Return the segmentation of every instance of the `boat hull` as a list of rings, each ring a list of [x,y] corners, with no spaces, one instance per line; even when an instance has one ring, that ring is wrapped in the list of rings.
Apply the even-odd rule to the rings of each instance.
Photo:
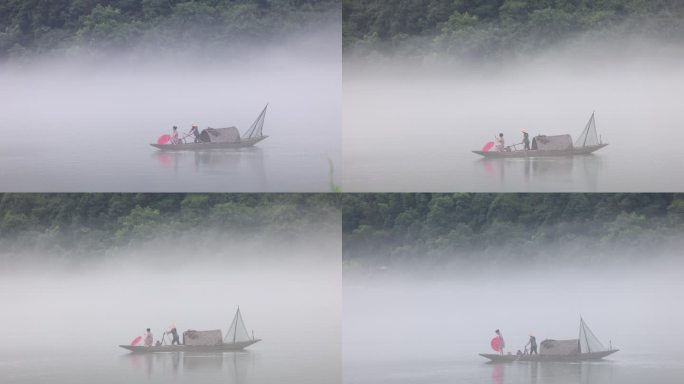
[[[206,143],[192,143],[170,144],[149,144],[152,146],[164,151],[192,151],[216,149],[228,149],[250,147],[267,138],[269,136],[263,136],[253,139],[245,139],[236,142],[222,143],[214,143],[210,142]]]
[[[119,346],[132,352],[133,353],[156,353],[179,352],[224,352],[241,350],[262,340],[260,339],[256,339],[243,342],[229,343],[217,345],[209,346],[174,345],[150,346],[142,346],[120,345]]]
[[[480,356],[484,357],[494,362],[511,362],[520,361],[543,362],[559,362],[570,361],[568,362],[584,361],[599,360],[618,351],[617,348],[616,350],[612,350],[597,352],[585,353],[570,355],[548,355],[550,354],[542,355],[512,355],[489,354],[480,354]]]
[[[474,153],[489,158],[516,158],[539,157],[558,157],[590,154],[608,145],[609,144],[600,144],[598,145],[579,148],[574,148],[570,150],[535,150],[505,151],[501,152],[495,151],[471,151]]]

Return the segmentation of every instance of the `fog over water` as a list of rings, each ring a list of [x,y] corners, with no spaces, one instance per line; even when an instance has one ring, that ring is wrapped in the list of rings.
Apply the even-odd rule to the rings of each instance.
[[[340,241],[333,236],[316,233],[316,239],[306,246],[291,243],[285,246],[268,241],[261,244],[240,244],[233,239],[216,245],[213,250],[205,246],[151,247],[115,252],[102,261],[76,262],[54,262],[34,256],[38,263],[16,262],[4,254],[0,276],[0,305],[3,309],[0,326],[5,332],[0,351],[0,375],[3,383],[33,383],[48,380],[55,383],[166,383],[271,383],[275,382],[322,383],[340,383],[341,371],[340,317],[341,313]],[[218,354],[172,353],[133,356],[117,346],[129,343],[149,326],[157,340],[171,323],[175,323],[180,333],[188,329],[202,330],[219,329],[225,334],[239,305],[247,328],[262,340],[244,351]],[[14,255],[14,260],[28,257]]]
[[[610,266],[576,267],[532,266],[506,269],[482,267],[478,272],[433,273],[425,275],[394,270],[373,274],[347,273],[344,278],[343,351],[345,383],[450,383],[457,382],[480,383],[679,383],[684,372],[680,342],[684,337],[681,324],[684,320],[684,311],[679,303],[684,284],[681,261],[656,264],[643,263],[626,267]],[[621,350],[601,361],[574,363],[541,363],[519,362],[504,364],[491,364],[477,353],[492,353],[489,343],[496,329],[501,329],[509,352],[523,350],[530,333],[535,335],[538,343],[545,339],[578,339],[580,315],[606,347],[610,345]]]
[[[247,45],[208,54],[185,52],[156,54],[140,52],[106,56],[72,54],[66,57],[36,58],[29,64],[7,63],[0,65],[0,123],[6,134],[0,145],[0,185],[3,191],[177,191],[269,192],[274,191],[328,191],[330,186],[329,160],[337,167],[333,180],[338,182],[341,167],[340,150],[340,107],[341,101],[340,26],[333,23],[312,37],[294,37],[272,45]],[[201,128],[235,126],[244,134],[268,102],[268,106],[263,133],[269,137],[254,148],[197,152],[163,153],[148,145],[177,125],[181,134],[188,132],[193,122]]]
[[[632,41],[613,41],[589,47],[575,45],[556,49],[538,55],[475,66],[421,62],[411,59],[406,62],[387,61],[377,65],[361,64],[354,59],[345,61],[343,112],[344,187],[349,191],[394,192],[408,191],[435,192],[462,191],[571,191],[658,192],[683,190],[684,181],[671,172],[671,167],[684,164],[684,155],[675,148],[684,140],[684,113],[679,105],[679,89],[684,88],[683,49],[679,46],[636,39]],[[609,145],[593,155],[557,158],[505,159],[487,160],[473,153],[501,132],[508,145],[522,142],[522,129],[528,129],[530,136],[571,134],[574,141],[580,134],[594,110],[598,135]]]

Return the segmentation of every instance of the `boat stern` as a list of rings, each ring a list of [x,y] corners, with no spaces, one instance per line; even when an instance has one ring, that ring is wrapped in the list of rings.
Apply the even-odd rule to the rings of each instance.
[[[517,357],[516,355],[506,354],[507,355],[496,354],[480,353],[479,355],[485,358],[490,360],[492,362],[509,362],[514,361],[518,358]]]
[[[128,350],[132,352],[135,352],[137,347],[136,346],[126,345],[120,345],[118,346],[124,349]]]

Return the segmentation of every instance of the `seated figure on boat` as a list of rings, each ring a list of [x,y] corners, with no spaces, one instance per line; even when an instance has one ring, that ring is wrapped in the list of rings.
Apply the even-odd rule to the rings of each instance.
[[[495,151],[499,152],[503,152],[505,147],[504,137],[503,133],[500,133],[498,137],[495,137],[495,143],[494,147]]]
[[[153,335],[151,332],[150,328],[147,328],[146,331],[144,339],[144,345],[147,347],[151,347],[153,344]]]

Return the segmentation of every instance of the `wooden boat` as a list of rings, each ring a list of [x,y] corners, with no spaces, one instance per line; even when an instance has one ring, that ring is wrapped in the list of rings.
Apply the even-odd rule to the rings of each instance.
[[[211,142],[193,143],[193,142],[174,144],[158,144],[152,143],[150,145],[161,150],[168,151],[200,150],[221,149],[227,149],[249,147],[253,146],[257,143],[269,137],[270,136],[265,135],[254,138],[239,139],[241,141],[217,143]]]
[[[180,352],[213,352],[211,353],[242,350],[262,340],[250,337],[244,324],[241,313],[239,307],[225,337],[221,337],[221,330],[205,331],[186,331],[183,335],[183,344],[179,345],[171,345],[165,344],[165,339],[152,346],[128,345],[120,345],[118,346],[134,353],[157,353]]]
[[[262,130],[268,105],[267,104],[257,118],[244,135],[240,135],[236,127],[218,128],[205,128],[200,134],[201,142],[194,142],[194,135],[189,139],[190,133],[183,137],[179,143],[153,143],[149,145],[164,151],[204,150],[221,149],[228,149],[250,147],[269,137],[263,134]]]
[[[120,347],[128,350],[134,353],[147,353],[170,352],[218,352],[237,351],[245,348],[262,340],[260,339],[248,340],[250,341],[231,343],[224,343],[217,345],[204,346],[182,345],[177,345],[145,346],[120,345]]]
[[[527,353],[509,354],[500,355],[502,354],[481,353],[479,355],[488,359],[492,362],[512,362],[519,361],[523,362],[527,361],[534,362],[572,362],[598,360],[619,351],[618,349],[613,349],[611,344],[609,348],[604,347],[603,345],[588,327],[581,317],[580,319],[580,330],[578,339],[568,340],[545,340],[540,343],[540,353],[532,355]]]
[[[552,157],[582,155],[590,154],[608,145],[607,143],[602,143],[596,132],[594,113],[593,112],[588,122],[578,140],[573,143],[572,139],[570,135],[557,135],[553,136],[539,135],[532,139],[531,149],[527,150],[520,148],[521,144],[517,144],[507,147],[502,151],[495,151],[489,150],[487,146],[481,150],[471,151],[474,153],[489,158],[514,158],[537,157]]]
[[[563,356],[549,355],[545,355],[541,354],[537,355],[531,355],[527,354],[518,356],[513,354],[502,355],[498,354],[480,354],[480,356],[484,357],[494,362],[506,362],[523,361],[542,362],[546,361],[551,362],[561,362],[565,361],[572,362],[582,361],[599,360],[620,350],[612,350],[597,352]]]
[[[516,150],[497,152],[499,151],[471,151],[474,153],[489,158],[515,158],[538,157],[558,157],[562,156],[585,155],[590,154],[608,145],[609,144],[598,144],[598,145],[575,148],[575,147],[564,150]]]

